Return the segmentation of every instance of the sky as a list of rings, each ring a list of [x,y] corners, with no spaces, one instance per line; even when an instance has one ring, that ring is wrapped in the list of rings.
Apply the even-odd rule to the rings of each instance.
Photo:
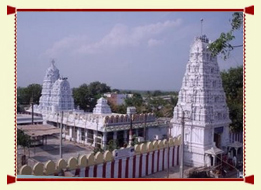
[[[200,36],[201,32],[201,19],[203,19],[202,32],[212,41],[219,37],[220,33],[229,31],[231,27],[229,21],[232,17],[232,12],[18,12],[17,17],[17,85],[23,87],[33,83],[42,84],[46,70],[50,65],[53,58],[56,66],[60,71],[61,77],[67,77],[71,87],[77,87],[84,83],[88,84],[94,81],[98,81],[105,83],[113,89],[150,90],[178,90],[180,89],[186,65],[188,61],[190,47],[195,37]],[[234,67],[239,66],[243,64],[243,47],[234,49],[229,58],[225,61],[218,57],[219,66],[221,71]],[[235,39],[231,44],[240,46],[243,42],[243,32],[238,30],[235,34]]]

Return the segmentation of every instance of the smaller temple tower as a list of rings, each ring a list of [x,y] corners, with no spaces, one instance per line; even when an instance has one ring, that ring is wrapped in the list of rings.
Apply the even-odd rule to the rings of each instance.
[[[71,90],[69,82],[68,83],[67,78],[59,78],[53,85],[53,87],[51,91],[51,96],[50,103],[52,110],[52,112],[62,111],[66,111],[73,110],[74,108],[74,101],[72,95],[72,90]]]
[[[111,114],[111,109],[109,105],[107,104],[107,100],[105,98],[101,97],[102,98],[98,99],[97,103],[94,109],[93,108],[93,113],[96,114]]]

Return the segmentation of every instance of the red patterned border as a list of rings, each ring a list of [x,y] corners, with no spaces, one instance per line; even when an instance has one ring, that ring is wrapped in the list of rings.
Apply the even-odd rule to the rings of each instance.
[[[14,48],[15,52],[14,54],[15,62],[14,66],[15,70],[14,72],[15,76],[15,82],[14,80],[15,88],[14,90],[15,94],[15,99],[14,97],[15,105],[14,109],[15,113],[14,119],[15,121],[15,130],[14,134],[15,140],[15,144],[14,142],[15,148],[14,152],[15,154],[15,177],[7,175],[7,184],[13,183],[17,181],[151,181],[151,179],[142,178],[130,179],[98,179],[92,178],[94,179],[74,178],[73,179],[67,178],[35,178],[17,178],[17,136],[17,116],[16,112],[17,104],[17,48],[17,14],[15,14],[14,22],[15,24],[14,28],[15,34],[15,43]],[[7,4],[7,15],[13,14],[19,11],[20,12],[68,12],[72,11],[83,12],[87,11],[92,12],[105,12],[103,11],[116,12],[118,11],[123,12],[145,11],[149,12],[166,11],[173,11],[177,12],[190,11],[197,12],[202,11],[206,12],[217,11],[217,12],[222,11],[243,11],[248,14],[254,15],[254,5],[244,8],[246,9],[16,9],[16,7],[8,6]],[[245,95],[246,91],[246,78],[245,80],[246,74],[246,57],[245,52],[246,48],[246,39],[245,35],[246,29],[245,30],[246,24],[246,19],[244,13],[243,30],[244,30],[243,37],[243,46],[244,74],[243,78],[244,86],[244,103],[243,101],[244,122],[243,126],[244,130],[244,139],[243,143],[244,149],[244,169],[243,174],[245,177],[245,183],[249,183],[254,184],[254,175],[246,176],[246,168],[245,170],[246,160],[245,158],[246,154],[246,139],[245,141],[246,133],[245,121],[246,119],[246,99]],[[163,179],[153,179],[153,181],[244,181],[244,179],[240,178],[221,179],[191,179],[187,178],[183,179]]]
[[[14,172],[15,178],[17,175],[17,110],[16,112],[17,108],[17,14],[15,14],[14,17],[14,33],[15,33],[14,55],[15,60],[14,67],[15,71],[14,72],[14,78],[15,76],[14,83],[14,101],[15,105],[14,106],[14,114],[15,112],[14,121],[15,124],[14,129],[15,129],[14,134],[14,147],[15,161]]]
[[[246,174],[246,140],[246,14],[244,14],[243,27],[243,157],[244,161],[243,166],[243,176],[247,175]]]

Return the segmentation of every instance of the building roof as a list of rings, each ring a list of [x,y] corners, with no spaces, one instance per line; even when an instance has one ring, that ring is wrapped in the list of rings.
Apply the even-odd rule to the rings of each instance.
[[[43,136],[49,135],[58,134],[60,133],[60,129],[57,128],[49,125],[17,125],[17,129],[21,130],[26,134],[32,137]]]

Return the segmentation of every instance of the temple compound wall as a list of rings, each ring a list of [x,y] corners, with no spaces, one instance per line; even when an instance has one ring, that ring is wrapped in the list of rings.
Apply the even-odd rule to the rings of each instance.
[[[70,172],[74,176],[79,177],[102,178],[138,178],[146,176],[167,169],[167,168],[179,165],[180,145],[180,137],[176,137],[178,138],[169,139],[169,141],[165,140],[154,141],[134,146],[134,154],[130,156],[117,158],[114,156],[116,152],[111,152],[107,151],[103,153],[96,153],[95,155],[92,153],[88,155],[81,155],[78,159],[73,157],[68,160],[67,162],[63,159],[61,159],[56,163],[52,161],[49,161],[45,163],[36,163],[32,169],[29,165],[25,165],[20,168],[19,175],[53,176],[63,176],[65,171]]]

